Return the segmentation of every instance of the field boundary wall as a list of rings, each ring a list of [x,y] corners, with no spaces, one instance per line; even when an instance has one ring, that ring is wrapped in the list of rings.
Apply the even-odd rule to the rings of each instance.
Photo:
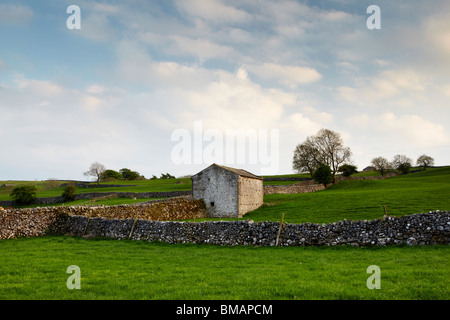
[[[150,210],[146,206],[124,205],[120,206],[84,207],[58,207],[0,210],[0,239],[43,236],[49,234],[82,237],[103,237],[115,239],[129,239],[145,241],[160,241],[170,243],[184,243],[207,244],[233,246],[238,245],[263,246],[330,246],[341,245],[364,246],[380,246],[404,244],[415,245],[450,244],[450,211],[439,211],[373,220],[362,220],[358,221],[346,220],[325,224],[306,223],[298,224],[289,224],[277,222],[254,222],[250,220],[189,222],[177,221],[155,221]],[[206,212],[201,204],[185,199],[186,203],[173,201],[170,205],[163,205],[155,211],[159,216],[164,211],[167,218],[190,219],[201,216]],[[173,216],[173,213],[183,211],[184,215]],[[157,202],[163,204],[168,202]]]

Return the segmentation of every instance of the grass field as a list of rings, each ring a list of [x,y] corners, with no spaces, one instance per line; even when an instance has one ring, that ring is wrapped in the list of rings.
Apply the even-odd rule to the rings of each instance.
[[[191,181],[188,177],[182,179],[168,179],[148,180],[126,181],[118,181],[103,183],[101,183],[106,185],[111,184],[118,185],[122,184],[124,187],[83,188],[77,188],[77,193],[108,192],[157,192],[178,191],[191,190]],[[48,197],[61,196],[61,195],[65,187],[58,187],[47,189],[46,186],[45,181],[0,181],[0,185],[7,184],[13,184],[17,186],[27,184],[35,185],[38,189],[36,193],[37,197]],[[9,195],[14,187],[0,187],[0,200],[11,200]],[[124,185],[135,185],[130,187]],[[61,185],[65,181],[60,181]],[[180,181],[183,183],[175,183]]]
[[[294,194],[280,194],[266,195],[264,198],[265,206],[245,215],[245,219],[253,219],[254,221],[275,220],[280,221],[281,213],[285,213],[285,221],[292,223],[312,222],[317,223],[328,223],[345,219],[350,220],[371,220],[383,217],[384,213],[383,206],[386,206],[388,215],[399,216],[436,210],[450,210],[450,167],[429,169],[424,171],[382,180],[354,180],[342,181],[328,189],[312,193]]]
[[[205,245],[172,245],[137,241],[97,240],[63,237],[45,237],[41,238],[6,240],[0,241],[1,258],[0,271],[0,299],[163,299],[192,300],[227,299],[259,300],[294,299],[422,299],[433,300],[450,298],[450,279],[448,275],[450,256],[450,248],[446,246],[367,248],[344,247],[220,247]],[[81,272],[81,290],[69,290],[65,284],[69,276],[66,272],[69,265],[77,265]],[[366,282],[370,274],[366,272],[369,265],[378,265],[381,271],[380,281],[381,289],[368,290]]]
[[[141,241],[93,240],[64,237],[43,237],[43,238],[0,240],[0,299],[247,299],[380,299],[384,300],[403,299],[450,300],[450,246],[357,248],[353,247],[221,247],[205,245],[171,245]],[[383,180],[362,180],[344,181],[326,190],[313,193],[284,195],[280,194],[264,196],[265,206],[245,215],[243,219],[252,219],[256,221],[279,220],[284,212],[286,222],[295,223],[309,222],[324,223],[345,219],[352,220],[381,218],[384,214],[383,205],[387,206],[388,214],[397,216],[433,210],[450,210],[450,166]],[[154,182],[142,181],[140,186],[117,188],[113,191],[127,191],[132,188],[148,191],[167,191],[173,188],[190,188],[190,183],[180,184],[163,180]],[[67,268],[72,264],[81,268],[81,290],[70,290],[66,288]],[[381,290],[368,290],[366,268],[375,264],[381,268]],[[117,205],[127,199],[109,199]]]
[[[327,223],[344,219],[353,220],[381,218],[384,214],[383,206],[387,206],[388,215],[398,216],[435,210],[450,210],[450,166],[441,168],[430,168],[424,171],[382,180],[357,180],[343,181],[326,190],[313,193],[297,194],[280,194],[268,195],[264,197],[264,205],[260,208],[245,215],[243,219],[251,219],[255,221],[275,220],[279,222],[282,213],[285,213],[285,221],[292,223],[314,222],[319,223]],[[78,188],[78,192],[137,192],[190,190],[192,185],[189,178],[182,179],[150,180],[111,182],[106,184],[135,184],[135,187],[87,188]],[[143,199],[117,198],[115,199],[99,200],[94,203],[88,200],[83,200],[66,203],[64,205],[98,204],[109,205],[138,203],[151,200],[155,198]],[[62,186],[46,191],[44,182],[35,182],[39,188],[38,197],[55,196],[62,194]],[[9,200],[9,192],[4,187],[0,189],[0,200]],[[291,181],[285,182],[277,182],[269,181],[264,184],[296,183]],[[363,176],[373,175],[374,172],[363,172],[356,175]],[[174,183],[180,181],[184,183]]]

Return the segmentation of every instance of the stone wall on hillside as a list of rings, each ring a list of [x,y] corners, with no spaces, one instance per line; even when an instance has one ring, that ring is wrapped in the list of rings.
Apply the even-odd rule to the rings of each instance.
[[[132,205],[102,206],[67,206],[20,209],[4,209],[0,207],[0,239],[6,239],[20,237],[27,237],[40,236],[50,232],[58,234],[65,234],[64,230],[71,224],[70,216],[80,216],[88,220],[95,218],[123,220],[123,219],[160,220],[166,221],[199,218],[206,217],[206,210],[203,201],[182,197]]]
[[[313,192],[323,190],[326,188],[322,184],[318,184],[312,180],[302,182],[288,185],[264,185],[264,195],[275,194],[285,194],[304,193]]]
[[[74,195],[74,200],[87,200],[96,198],[112,196],[116,196],[120,198],[136,198],[140,199],[145,198],[167,198],[174,197],[187,196],[191,195],[191,190],[181,191],[159,192],[144,192],[140,193],[134,192],[106,192],[84,193],[79,193]],[[36,198],[33,204],[42,205],[46,205],[58,203],[64,203],[64,200],[62,196],[57,196],[55,197]],[[0,201],[0,206],[9,207],[14,205],[14,201]]]
[[[280,233],[279,246],[327,246],[342,245],[365,246],[380,246],[404,244],[413,245],[450,244],[450,211],[438,211],[369,221],[365,220],[357,221],[346,220],[325,224],[308,223],[298,224],[280,224],[280,222],[254,222],[250,220],[230,221],[185,222],[177,221],[152,221],[153,212],[166,213],[165,220],[172,214],[171,218],[182,219],[191,219],[196,211],[199,216],[206,213],[203,205],[185,200],[189,202],[172,203],[153,211],[142,206],[131,205],[125,206],[85,207],[63,207],[5,210],[0,210],[0,239],[41,236],[47,234],[95,237],[106,237],[116,239],[129,239],[151,241],[161,241],[169,243],[186,243],[228,245],[274,246],[277,242],[278,231]],[[177,217],[172,213],[184,211],[185,215]]]
[[[273,194],[287,194],[304,193],[320,191],[326,189],[322,184],[318,184],[313,180],[308,180],[297,183],[286,185],[264,185],[264,195]],[[398,175],[395,173],[391,173],[384,176],[373,176],[351,177],[346,177],[340,176],[335,178],[336,184],[340,181],[347,180],[375,180],[386,179]],[[286,178],[282,178],[274,181],[295,181],[293,180],[289,180]]]
[[[450,244],[450,212],[433,212],[413,215],[396,218],[390,218],[371,221],[342,221],[326,224],[305,223],[301,224],[282,224],[279,241],[279,246],[329,246],[342,245],[365,246],[380,246],[404,244],[413,245]],[[161,241],[171,243],[185,243],[226,245],[233,246],[237,245],[272,246],[276,245],[280,222],[229,221],[187,222],[147,221],[141,220],[136,223],[131,239],[151,241]],[[124,239],[129,238],[134,220],[112,220],[97,218],[90,220],[86,235],[93,237],[108,237],[118,239]],[[71,216],[68,233],[72,235],[79,236],[85,231],[87,221],[85,217],[79,217]]]

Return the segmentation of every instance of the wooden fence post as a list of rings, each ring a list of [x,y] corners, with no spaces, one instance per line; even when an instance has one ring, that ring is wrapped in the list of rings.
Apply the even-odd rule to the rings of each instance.
[[[129,235],[129,239],[131,239],[132,236],[134,231],[135,225],[137,221],[138,217],[138,213],[137,211],[136,215],[132,228]]]
[[[83,234],[83,238],[85,236],[88,226],[88,225],[90,221],[91,217],[89,214],[88,218]]]
[[[276,241],[276,246],[278,246],[280,236],[282,227],[283,226],[284,216],[284,212],[282,215],[282,219],[280,224],[278,233]]]

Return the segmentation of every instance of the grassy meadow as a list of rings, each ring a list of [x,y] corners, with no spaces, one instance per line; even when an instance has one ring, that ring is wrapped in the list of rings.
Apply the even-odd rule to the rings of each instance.
[[[349,246],[329,247],[223,247],[208,245],[172,245],[139,241],[76,238],[46,236],[48,237],[0,240],[0,299],[57,299],[132,299],[195,300],[199,299],[254,300],[278,299],[295,300],[321,299],[446,300],[450,299],[450,246],[429,246],[417,247],[399,246],[359,248]],[[450,167],[428,169],[424,171],[382,180],[361,180],[343,181],[326,190],[313,193],[267,195],[261,208],[247,214],[241,219],[251,219],[255,221],[280,220],[283,212],[287,223],[315,222],[327,223],[344,219],[353,220],[382,218],[384,205],[389,215],[398,216],[435,210],[450,210]],[[79,192],[132,191],[139,192],[154,191],[190,190],[190,179],[123,182],[123,184],[136,184],[135,187],[110,188],[78,190]],[[70,290],[66,287],[67,269],[72,264],[81,268],[81,290]],[[369,275],[366,271],[370,265],[378,265],[381,271],[381,289],[368,290],[366,284]],[[40,185],[38,195],[59,195],[63,190],[46,190]],[[107,204],[120,204],[133,199],[115,199],[103,200]],[[178,180],[186,182],[176,184]]]
[[[394,177],[382,180],[352,180],[342,181],[326,190],[311,193],[293,194],[281,194],[265,195],[264,200],[264,205],[260,208],[245,215],[245,218],[256,221],[273,220],[280,220],[281,213],[285,213],[285,221],[289,223],[301,223],[305,222],[324,223],[334,222],[345,219],[350,220],[372,220],[383,217],[384,213],[383,205],[387,207],[387,214],[393,216],[399,216],[436,210],[450,210],[450,167],[428,169],[424,171]]]
[[[137,300],[144,299],[167,300],[278,300],[316,300],[353,299],[407,300],[411,299],[438,300],[450,299],[450,279],[448,275],[450,251],[447,246],[366,248],[342,247],[223,247],[207,245],[173,245],[140,241],[123,241],[99,239],[93,240],[65,237],[45,237],[0,241],[1,260],[0,269],[0,299],[57,299],[96,299]],[[69,290],[65,284],[69,276],[66,272],[69,265],[78,265],[81,275],[81,290]],[[369,276],[366,269],[372,265],[378,265],[381,271],[380,281],[381,289],[368,290],[366,282]]]
[[[120,187],[111,186],[113,187],[91,188],[77,188],[77,193],[108,192],[155,192],[178,191],[191,190],[191,178],[184,178],[180,179],[169,179],[147,180],[123,181],[104,182],[102,185],[124,185]],[[0,185],[7,184],[12,184],[17,186],[24,185],[34,185],[37,189],[36,195],[38,198],[43,197],[50,197],[61,196],[65,188],[60,186],[54,187],[49,186],[47,181],[0,181]],[[9,196],[14,187],[0,187],[0,200],[11,200]],[[58,181],[59,185],[68,181]]]

